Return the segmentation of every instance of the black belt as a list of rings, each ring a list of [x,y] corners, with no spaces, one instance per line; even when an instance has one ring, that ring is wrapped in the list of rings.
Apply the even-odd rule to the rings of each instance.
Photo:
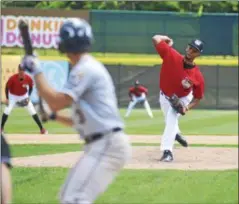
[[[116,127],[117,128],[113,128],[111,131],[107,131],[107,133],[96,133],[88,136],[84,139],[86,144],[92,143],[94,141],[101,139],[104,135],[109,133],[112,132],[118,132],[122,130],[122,128]]]
[[[160,92],[161,96],[162,95],[167,99],[171,98],[165,94],[161,91]]]

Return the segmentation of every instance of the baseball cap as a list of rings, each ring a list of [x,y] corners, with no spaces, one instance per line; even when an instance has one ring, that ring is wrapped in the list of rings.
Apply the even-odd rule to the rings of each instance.
[[[140,84],[139,80],[136,80],[135,83],[135,85],[139,85]]]
[[[192,43],[189,43],[189,46],[193,47],[199,51],[199,52],[203,52],[203,42],[201,40],[197,39],[194,40],[190,42]]]

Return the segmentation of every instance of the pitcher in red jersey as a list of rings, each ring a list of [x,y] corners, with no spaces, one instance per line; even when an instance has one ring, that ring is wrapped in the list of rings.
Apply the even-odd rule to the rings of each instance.
[[[134,86],[129,88],[129,94],[130,100],[125,117],[129,117],[130,114],[132,110],[137,103],[139,103],[143,104],[148,114],[152,119],[153,117],[153,115],[149,104],[147,98],[148,93],[148,89],[145,86],[141,85],[139,81],[137,80],[136,79]]]
[[[180,114],[174,111],[169,102],[168,98],[175,94],[181,99],[185,106],[184,113],[196,106],[203,97],[204,95],[204,78],[197,65],[195,64],[194,59],[198,57],[203,51],[203,43],[201,40],[197,39],[188,44],[185,55],[183,56],[172,47],[173,43],[173,40],[167,36],[160,35],[156,35],[152,38],[155,48],[163,61],[159,77],[159,87],[160,91],[159,102],[165,118],[165,128],[162,136],[161,143],[161,151],[163,151],[163,155],[160,160],[162,161],[169,162],[173,161],[173,147],[175,138],[182,146],[188,147],[187,141],[180,135],[180,131],[178,121]]]
[[[33,118],[34,120],[37,124],[40,130],[41,135],[42,134],[47,134],[47,132],[43,127],[41,122],[31,101],[29,99],[33,89],[33,81],[29,75],[28,76],[19,64],[18,71],[19,72],[11,76],[8,80],[6,84],[5,91],[8,106],[4,109],[4,112],[2,116],[1,127],[1,132],[3,132],[4,126],[13,108],[18,105],[17,103],[22,100],[27,99],[29,100],[25,107]]]

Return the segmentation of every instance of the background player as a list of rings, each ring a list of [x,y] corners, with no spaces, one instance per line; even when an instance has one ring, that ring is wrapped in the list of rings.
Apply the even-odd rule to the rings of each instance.
[[[11,76],[8,80],[6,84],[5,92],[8,105],[5,107],[4,112],[2,116],[1,127],[1,131],[3,132],[4,131],[4,127],[9,115],[14,107],[17,106],[25,107],[33,118],[36,123],[40,129],[40,133],[43,134],[47,134],[47,131],[44,129],[40,120],[32,103],[29,98],[32,92],[33,88],[33,81],[29,75],[28,76],[19,64],[18,71],[19,72]]]
[[[137,103],[139,103],[143,104],[148,114],[152,119],[153,117],[153,115],[149,104],[147,100],[148,90],[145,86],[141,85],[139,81],[137,80],[136,79],[134,86],[129,88],[129,94],[130,100],[125,117],[129,117],[130,113]]]
[[[168,98],[175,94],[179,97],[184,104],[184,113],[198,104],[203,97],[204,93],[204,79],[198,67],[194,62],[194,59],[199,56],[203,49],[203,42],[197,39],[192,41],[187,47],[185,56],[183,56],[170,46],[173,46],[173,41],[168,36],[158,35],[153,36],[153,42],[158,53],[162,57],[163,61],[162,67],[160,73],[160,105],[165,117],[165,127],[161,142],[161,150],[163,151],[163,155],[160,161],[165,161],[169,162],[173,160],[173,153],[172,155],[174,141],[176,136],[183,140],[179,134],[180,130],[178,124],[178,119],[180,115],[175,111],[174,111],[169,102]]]
[[[11,167],[11,155],[10,151],[9,146],[6,141],[2,133],[1,134],[1,203],[3,204],[7,204],[11,203],[12,197],[12,186],[10,169]]]
[[[30,56],[25,56],[22,62],[23,67],[30,71],[35,78],[38,92],[47,103],[52,111],[56,112],[67,107],[72,106],[73,111],[72,119],[58,114],[50,118],[75,128],[80,134],[81,138],[85,140],[85,151],[83,155],[69,174],[61,193],[61,203],[75,204],[80,203],[93,203],[100,194],[104,192],[115,177],[124,166],[131,153],[131,149],[128,138],[123,131],[124,125],[120,117],[113,81],[105,67],[88,53],[91,45],[93,36],[90,25],[86,21],[77,19],[71,19],[64,22],[60,30],[59,50],[67,55],[72,65],[68,80],[63,90],[58,92],[49,86],[41,70],[39,61],[36,57]]]

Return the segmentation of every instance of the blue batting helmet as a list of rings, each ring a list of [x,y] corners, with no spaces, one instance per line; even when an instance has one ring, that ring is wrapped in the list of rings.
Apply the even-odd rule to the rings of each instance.
[[[79,53],[83,52],[88,51],[92,43],[93,37],[91,26],[84,20],[82,19],[72,18],[70,19],[65,21],[60,29],[58,47],[59,51],[63,53]]]

